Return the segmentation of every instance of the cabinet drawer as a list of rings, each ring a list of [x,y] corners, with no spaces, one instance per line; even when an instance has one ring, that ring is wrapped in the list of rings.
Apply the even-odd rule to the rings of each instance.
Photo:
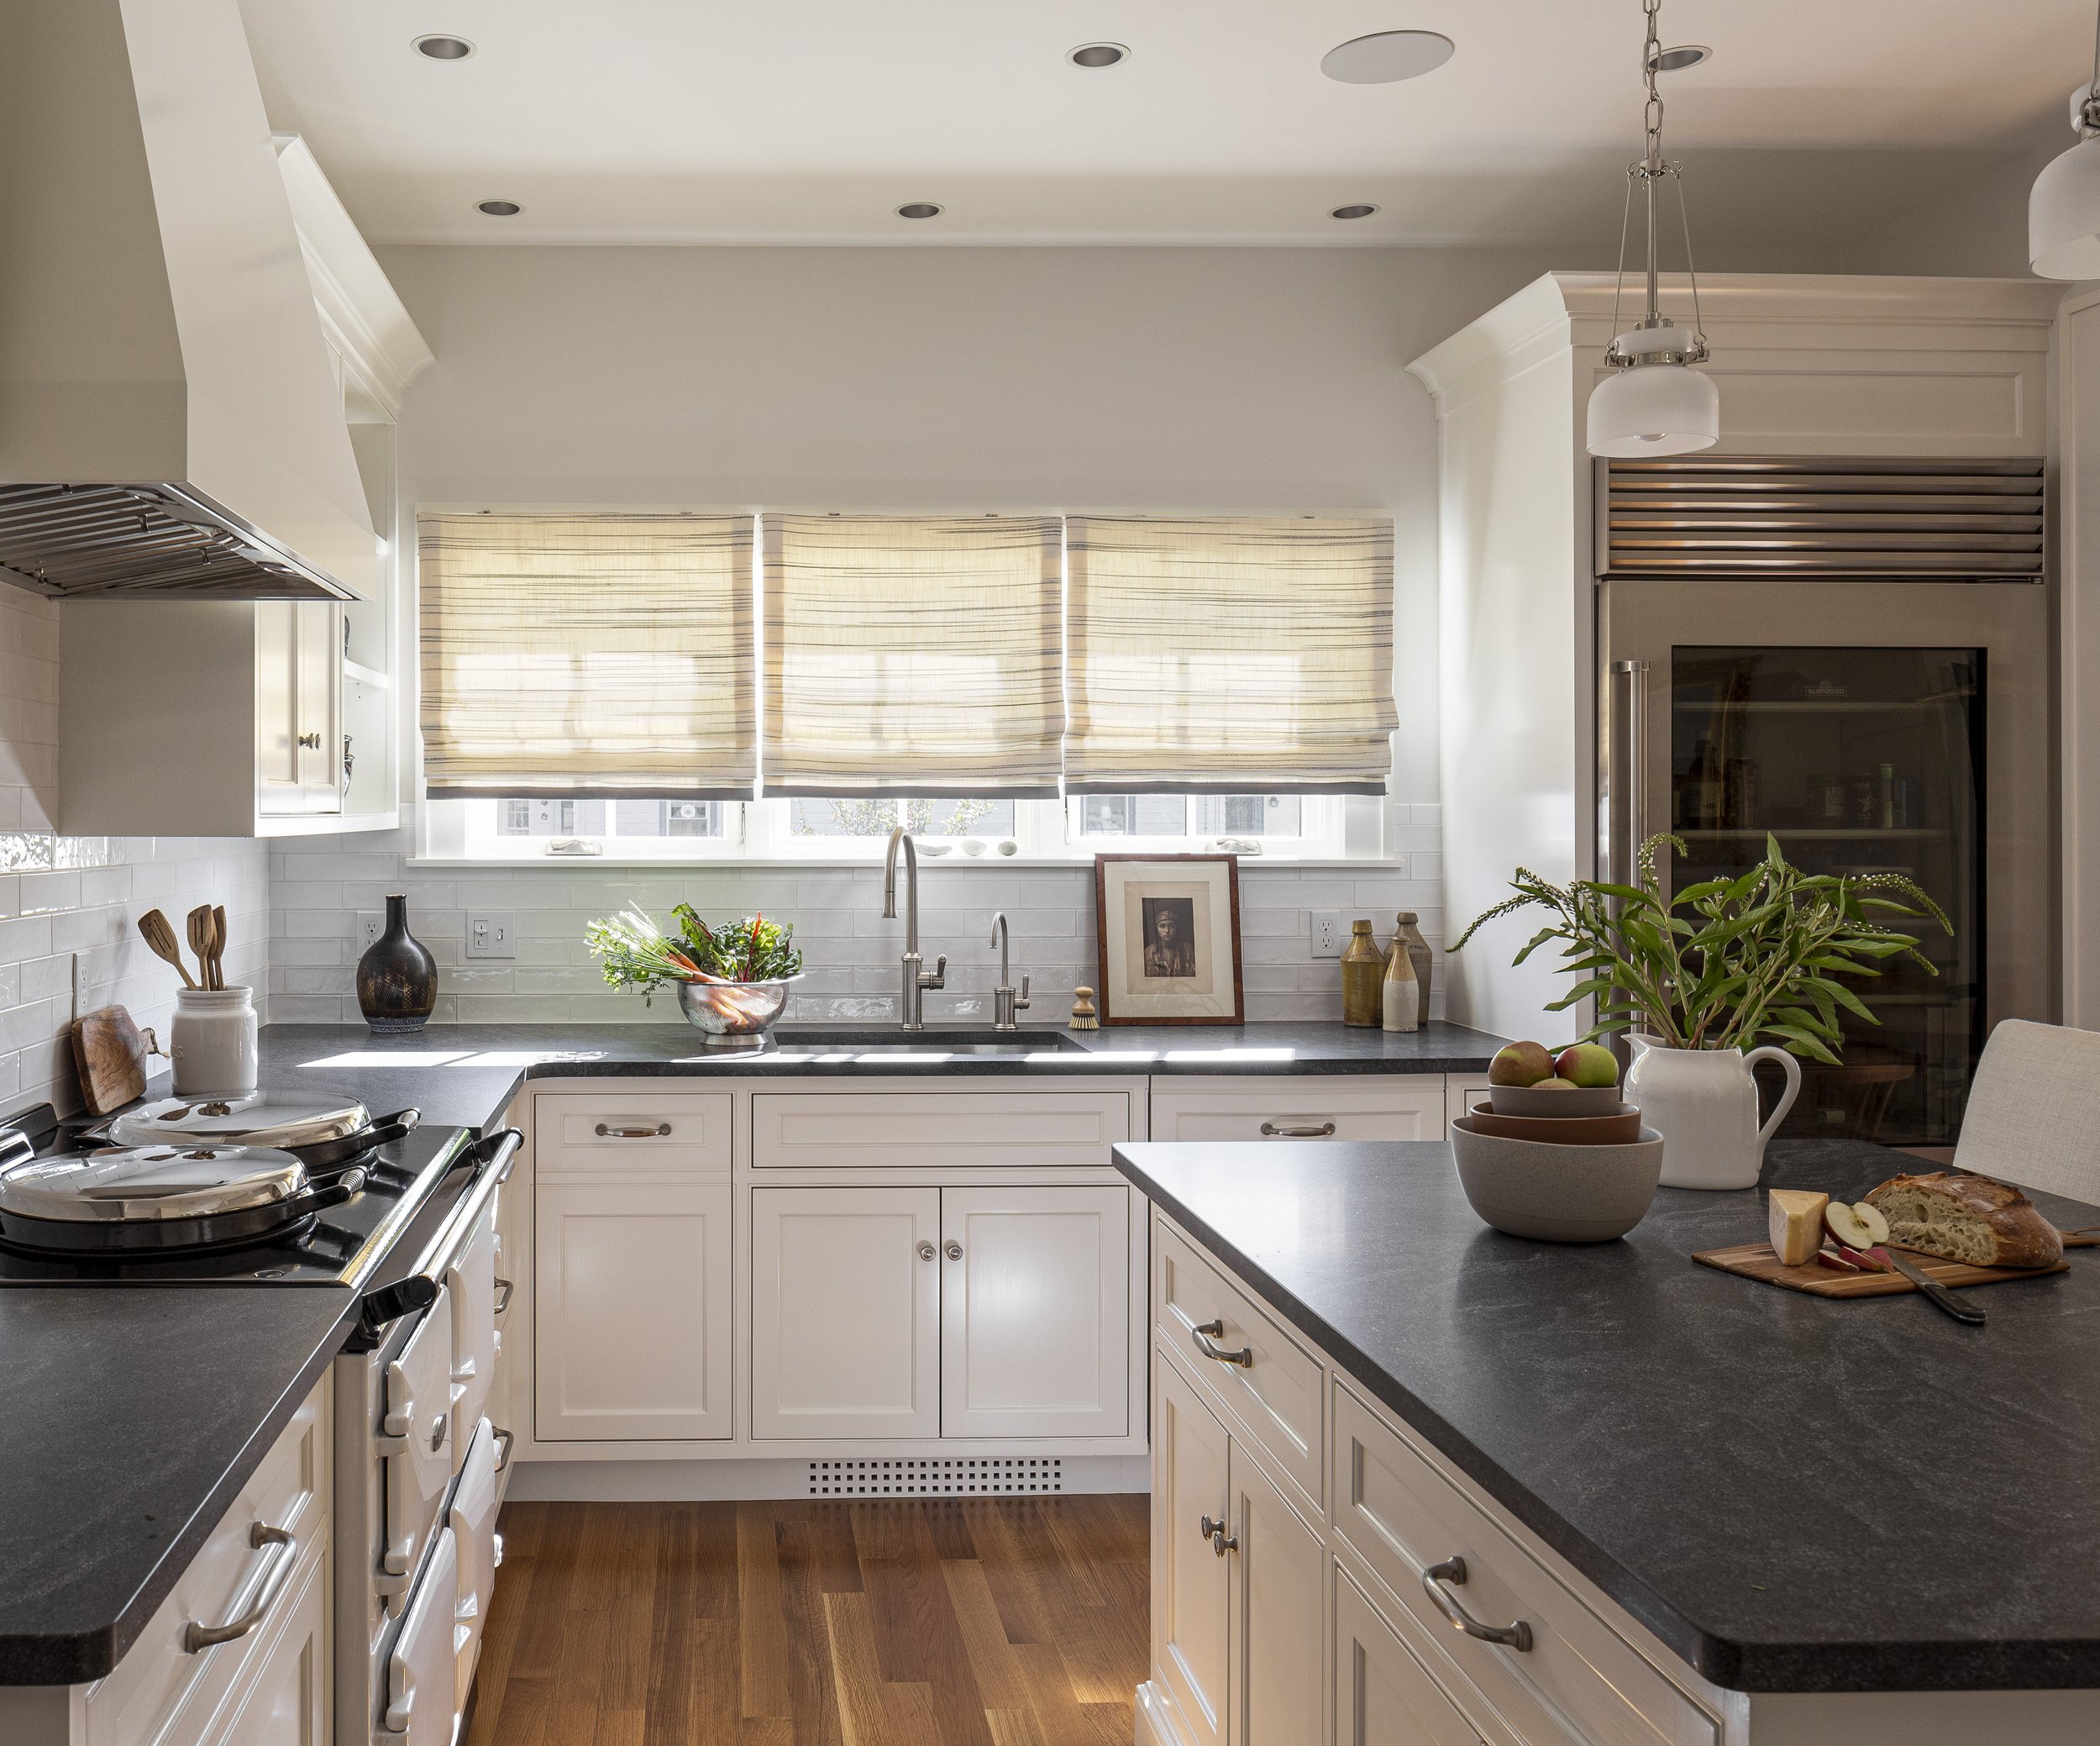
[[[1247,1296],[1213,1267],[1170,1223],[1159,1221],[1154,1254],[1154,1310],[1159,1339],[1198,1375],[1211,1394],[1302,1492],[1316,1514],[1323,1497],[1322,1366]],[[1212,1358],[1203,1349],[1205,1341],[1219,1351],[1249,1354],[1245,1365]],[[1221,1331],[1199,1335],[1197,1330],[1220,1325]]]
[[[294,1602],[307,1568],[321,1561],[328,1530],[326,1380],[303,1402],[118,1667],[87,1694],[87,1746],[139,1746],[196,1735],[189,1725],[171,1730],[171,1721],[212,1717]],[[185,1647],[186,1629],[192,1621],[208,1627],[229,1622],[244,1613],[280,1560],[287,1557],[295,1566],[265,1616],[241,1637],[192,1652]],[[258,1525],[293,1533],[296,1549],[253,1545],[250,1535]]]
[[[1111,1146],[1130,1137],[1129,1092],[927,1092],[901,1093],[759,1093],[753,1097],[753,1163],[757,1168],[801,1168],[1007,1166],[1053,1168],[1110,1165]]]
[[[1337,1532],[1438,1642],[1469,1680],[1526,1742],[1583,1741],[1588,1746],[1715,1746],[1717,1723],[1449,1481],[1339,1380],[1334,1389],[1334,1518]],[[1424,1571],[1454,1557],[1463,1559],[1466,1580],[1449,1591],[1476,1619],[1497,1627],[1523,1620],[1532,1635],[1528,1650],[1483,1642],[1455,1629],[1425,1589]]]
[[[1410,1746],[1480,1746],[1480,1738],[1421,1662],[1342,1566],[1334,1564],[1333,1707],[1336,1746],[1380,1746],[1380,1743],[1410,1743]]]
[[[542,1095],[536,1102],[534,1161],[536,1174],[577,1170],[652,1172],[706,1170],[725,1172],[730,1169],[732,1097],[727,1093],[593,1093]]]
[[[1446,1099],[1443,1075],[1355,1075],[1327,1076],[1280,1075],[1256,1079],[1186,1076],[1154,1079],[1151,1093],[1151,1138],[1158,1140],[1247,1140],[1289,1139],[1333,1139],[1345,1140],[1436,1140],[1444,1132]]]

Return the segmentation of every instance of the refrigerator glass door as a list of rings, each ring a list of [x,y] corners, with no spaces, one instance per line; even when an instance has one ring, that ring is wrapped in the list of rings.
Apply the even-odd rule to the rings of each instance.
[[[2047,802],[2050,759],[2043,591],[2030,585],[1611,583],[1604,592],[1606,858],[1614,879],[1625,876],[1641,836],[1669,830],[1684,841],[1686,855],[1665,859],[1671,886],[1746,870],[1775,839],[1788,860],[1808,871],[1854,876],[1897,871],[1918,881],[1948,914],[1950,934],[1927,918],[1888,920],[1919,938],[1931,970],[1903,958],[1882,960],[1879,976],[1851,981],[1880,1023],[1846,1017],[1840,1065],[1803,1060],[1804,1088],[1782,1132],[1793,1135],[1860,1138],[1901,1145],[1950,1146],[1957,1136],[1970,1078],[1991,1024],[2004,1016],[2053,1017],[2048,923],[2054,896]]]

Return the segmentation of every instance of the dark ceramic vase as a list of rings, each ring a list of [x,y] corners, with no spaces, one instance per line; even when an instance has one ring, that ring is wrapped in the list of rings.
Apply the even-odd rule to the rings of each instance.
[[[422,1030],[433,1009],[437,983],[436,965],[430,952],[408,932],[405,895],[387,895],[386,928],[380,939],[360,957],[356,971],[356,990],[361,1012],[370,1029],[380,1033]]]

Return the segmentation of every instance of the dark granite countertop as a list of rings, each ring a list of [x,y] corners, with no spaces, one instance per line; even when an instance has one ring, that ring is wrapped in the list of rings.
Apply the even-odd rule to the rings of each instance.
[[[1024,1028],[1017,1039],[1040,1044],[1031,1054],[975,1057],[941,1054],[944,1039],[990,1035],[982,1027],[931,1027],[911,1039],[895,1027],[852,1028],[851,1037],[889,1045],[911,1041],[921,1053],[857,1054],[852,1043],[827,1046],[820,1039],[848,1033],[841,1027],[785,1027],[765,1051],[709,1049],[699,1032],[684,1024],[434,1025],[411,1036],[375,1036],[362,1026],[268,1025],[261,1032],[262,1081],[277,1096],[357,1097],[378,1114],[413,1104],[427,1121],[479,1128],[495,1118],[527,1079],[581,1076],[722,1077],[1072,1075],[1075,1074],[1392,1074],[1483,1071],[1504,1039],[1438,1021],[1417,1033],[1389,1033],[1330,1023],[1257,1024],[1242,1027],[1114,1028],[1076,1033],[1055,1026]]]
[[[1693,1264],[1692,1253],[1764,1236],[1762,1195],[1662,1189],[1650,1215],[1625,1241],[1567,1248],[1511,1239],[1483,1227],[1465,1203],[1442,1143],[1222,1145],[1128,1144],[1116,1152],[1125,1174],[1244,1281],[1450,1459],[1708,1679],[1736,1691],[1801,1692],[2100,1686],[2100,1251],[2072,1250],[2068,1273],[1977,1290],[1988,1326],[1961,1327],[1915,1295],[1843,1302],[1782,1291]],[[1803,1141],[1772,1145],[1765,1181],[1858,1195],[1910,1160],[1859,1142]],[[2037,1204],[2067,1228],[2100,1222],[2093,1208],[2042,1195]]]

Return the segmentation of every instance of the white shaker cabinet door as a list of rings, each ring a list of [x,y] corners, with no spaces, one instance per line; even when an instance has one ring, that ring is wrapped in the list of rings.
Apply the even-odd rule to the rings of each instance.
[[[942,1434],[947,1437],[1122,1436],[1128,1429],[1130,1191],[1121,1186],[1019,1186],[942,1190]]]
[[[1236,1439],[1231,1453],[1232,1508],[1229,1528],[1232,1587],[1231,1661],[1238,1676],[1231,1705],[1233,1746],[1290,1746],[1290,1743],[1326,1737],[1317,1729],[1326,1680],[1323,1601],[1327,1557],[1321,1535],[1305,1525],[1274,1483]]]
[[[753,1192],[752,1436],[758,1438],[932,1438],[940,1435],[940,1191],[936,1188],[759,1188]]]
[[[1230,1572],[1215,1537],[1231,1507],[1229,1438],[1221,1424],[1172,1364],[1156,1356],[1152,1366],[1152,1628],[1153,1675],[1173,1699],[1187,1746],[1218,1746],[1228,1738]]]
[[[328,1566],[324,1559],[310,1565],[288,1607],[262,1648],[252,1680],[241,1689],[207,1733],[207,1746],[325,1746],[328,1696],[326,1672]]]
[[[1478,1746],[1478,1736],[1388,1622],[1374,1609],[1347,1572],[1336,1565],[1334,1586],[1336,1602],[1333,1676],[1336,1746],[1384,1746],[1384,1743],[1408,1743],[1408,1746]]]
[[[732,1191],[729,1185],[630,1184],[543,1181],[534,1186],[534,1432],[538,1441],[726,1439],[732,1430]]]

